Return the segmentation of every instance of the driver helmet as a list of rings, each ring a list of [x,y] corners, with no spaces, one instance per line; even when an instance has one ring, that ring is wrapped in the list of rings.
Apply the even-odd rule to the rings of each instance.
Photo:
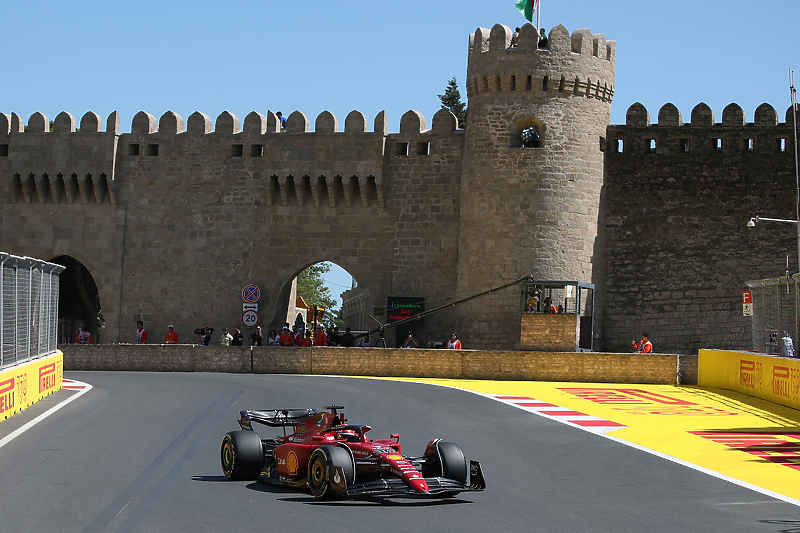
[[[351,429],[343,429],[338,433],[339,438],[348,441],[353,441],[358,439],[358,435],[357,432]]]

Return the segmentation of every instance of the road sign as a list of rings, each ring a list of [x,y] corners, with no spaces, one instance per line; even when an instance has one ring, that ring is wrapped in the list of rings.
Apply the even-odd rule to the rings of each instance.
[[[246,310],[242,315],[242,322],[244,326],[249,328],[256,326],[259,322],[260,318],[258,312],[251,310]]]
[[[254,311],[258,311],[258,304],[256,303],[243,303],[242,306],[243,312],[246,311],[250,310]]]
[[[753,316],[753,306],[752,291],[742,291],[743,312],[743,316]]]
[[[250,284],[245,287],[242,292],[242,296],[245,301],[249,303],[253,303],[258,301],[260,297],[260,290],[255,284]]]

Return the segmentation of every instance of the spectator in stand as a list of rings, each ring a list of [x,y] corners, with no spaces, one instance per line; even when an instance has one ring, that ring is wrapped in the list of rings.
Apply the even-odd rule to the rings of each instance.
[[[278,346],[280,345],[279,336],[276,330],[270,330],[269,334],[268,335],[268,345],[271,346]]]
[[[142,321],[137,321],[137,330],[135,340],[136,338],[136,344],[147,344],[148,332],[144,329]]]
[[[322,325],[318,324],[316,327],[316,332],[314,337],[313,346],[327,346],[327,336],[324,331]]]
[[[299,329],[295,323],[292,330],[293,338],[293,346],[302,346],[303,338],[304,338],[303,331]]]
[[[312,346],[313,342],[311,336],[311,332],[310,330],[306,330],[304,335],[302,339],[300,339],[296,346],[301,347],[308,347]]]
[[[634,349],[639,353],[651,353],[653,349],[651,342],[649,341],[649,337],[647,333],[642,333],[642,339],[638,344],[634,339],[632,342]]]
[[[346,347],[351,347],[355,346],[355,338],[352,333],[350,326],[346,327],[346,328],[341,340],[340,345]]]
[[[173,329],[173,325],[169,325],[168,330],[165,336],[165,344],[179,344],[178,335]]]
[[[328,329],[327,334],[327,346],[338,346],[341,339],[340,338],[339,331],[337,326],[332,326],[334,327]]]
[[[447,349],[454,349],[458,350],[462,349],[462,346],[460,340],[458,340],[457,335],[456,333],[452,333],[450,339],[447,344]]]
[[[76,338],[75,343],[78,344],[93,344],[94,340],[92,334],[88,332],[87,328],[84,326],[81,331]]]
[[[294,346],[294,338],[289,328],[289,324],[285,323],[279,336],[279,342],[280,346]]]
[[[516,27],[514,33],[513,32],[511,43],[509,48],[516,48],[518,44],[518,41],[520,29],[519,27]]]
[[[236,346],[242,346],[243,344],[243,335],[238,326],[234,327],[235,331],[231,345]]]
[[[361,347],[370,347],[370,340],[369,336],[365,336],[359,344],[358,346]]]
[[[263,336],[260,325],[259,327],[258,325],[251,335],[250,342],[251,340],[251,346],[263,346]]]
[[[233,339],[233,336],[228,332],[227,328],[223,328],[223,332],[221,340],[221,345],[226,346],[230,346]]]

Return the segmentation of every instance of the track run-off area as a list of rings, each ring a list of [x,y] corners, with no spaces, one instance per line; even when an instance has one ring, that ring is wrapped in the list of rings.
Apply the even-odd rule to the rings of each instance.
[[[0,529],[11,531],[242,531],[278,529],[336,531],[379,528],[383,531],[643,531],[800,531],[800,411],[733,392],[673,386],[495,381],[413,380],[285,375],[92,372],[66,372],[65,388],[0,424]],[[219,445],[225,432],[235,429],[242,409],[317,408],[333,403],[344,405],[348,422],[370,424],[373,439],[399,433],[406,454],[421,454],[428,440],[438,437],[459,444],[468,458],[480,460],[487,483],[486,491],[445,499],[396,498],[319,502],[306,491],[273,487],[261,482],[226,481],[219,464]],[[276,428],[265,428],[262,437],[271,437]]]

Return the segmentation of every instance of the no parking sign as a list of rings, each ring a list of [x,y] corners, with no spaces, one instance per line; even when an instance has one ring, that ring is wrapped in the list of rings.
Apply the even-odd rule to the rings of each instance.
[[[252,303],[257,302],[260,297],[260,290],[255,284],[250,284],[245,287],[242,292],[242,296],[245,302]]]

